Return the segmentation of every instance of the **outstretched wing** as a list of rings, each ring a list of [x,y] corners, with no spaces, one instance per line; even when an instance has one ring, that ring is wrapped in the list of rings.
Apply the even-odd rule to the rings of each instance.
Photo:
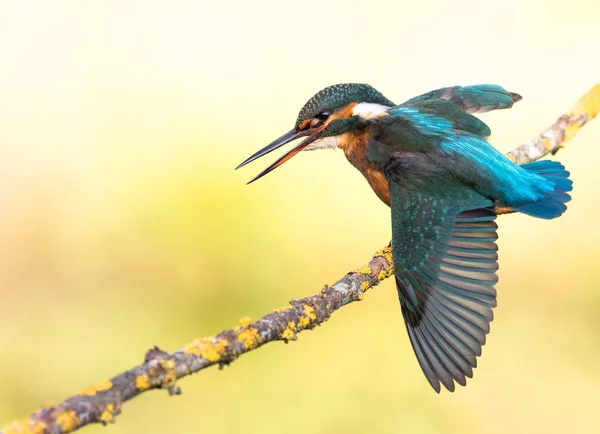
[[[440,99],[449,101],[457,105],[469,113],[483,113],[498,109],[506,109],[512,107],[514,103],[519,101],[523,98],[518,94],[507,91],[500,86],[489,84],[479,84],[481,85],[447,87],[431,91],[413,98],[401,105],[413,105],[427,100]]]
[[[454,381],[465,386],[466,377],[471,377],[493,318],[492,308],[496,306],[497,258],[495,214],[493,210],[493,202],[465,186],[451,181],[439,183],[425,179],[422,184],[416,185],[413,179],[407,179],[404,169],[410,164],[398,157],[392,160],[388,167],[387,176],[390,183],[393,237],[392,242],[395,276],[403,315],[411,343],[420,365],[428,381],[436,391],[440,392],[440,382],[450,391],[454,390]]]

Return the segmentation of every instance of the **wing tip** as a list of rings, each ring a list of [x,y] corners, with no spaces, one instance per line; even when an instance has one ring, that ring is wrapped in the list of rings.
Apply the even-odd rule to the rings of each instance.
[[[523,98],[520,94],[512,92],[509,92],[509,94],[514,103],[516,103],[522,100]]]

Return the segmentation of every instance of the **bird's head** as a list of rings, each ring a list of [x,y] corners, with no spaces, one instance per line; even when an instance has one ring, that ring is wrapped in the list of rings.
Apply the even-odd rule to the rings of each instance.
[[[308,100],[300,111],[294,128],[254,154],[240,164],[237,169],[278,148],[297,139],[304,137],[306,138],[247,183],[253,182],[276,168],[301,151],[326,148],[336,148],[338,143],[338,137],[345,133],[358,130],[367,125],[372,120],[386,115],[387,110],[394,104],[370,85],[350,83],[333,85],[322,90]]]

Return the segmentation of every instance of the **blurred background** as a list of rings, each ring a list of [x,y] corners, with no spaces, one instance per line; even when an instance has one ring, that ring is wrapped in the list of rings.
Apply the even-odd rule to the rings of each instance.
[[[240,161],[290,128],[305,101],[324,86],[341,82],[368,82],[397,103],[423,92],[446,85],[496,83],[525,96],[514,109],[481,116],[495,131],[491,142],[505,152],[545,129],[600,79],[598,0],[466,1],[305,1],[301,3],[274,1],[15,1],[0,0],[0,426],[47,404],[54,403],[143,361],[144,352],[154,344],[172,352],[194,338],[217,333],[247,314],[255,319],[294,298],[311,295],[368,259],[390,240],[389,212],[339,151],[304,153],[250,187],[243,184],[276,157],[271,157],[238,171],[232,170]],[[488,342],[469,387],[436,396],[420,371],[407,338],[392,279],[370,292],[363,302],[345,308],[316,331],[303,333],[294,344],[274,343],[247,355],[222,371],[213,368],[180,383],[184,396],[169,398],[166,392],[149,393],[127,404],[110,433],[364,433],[413,433],[600,432],[597,412],[600,402],[600,232],[594,229],[599,206],[600,120],[595,120],[556,156],[569,168],[576,186],[568,213],[556,221],[542,221],[519,215],[501,217],[499,305]],[[109,432],[95,425],[85,432]]]

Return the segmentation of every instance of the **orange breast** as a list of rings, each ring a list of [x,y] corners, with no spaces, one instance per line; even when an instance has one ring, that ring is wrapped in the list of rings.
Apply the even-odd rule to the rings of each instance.
[[[366,152],[368,144],[369,133],[368,130],[358,134],[348,133],[342,134],[338,143],[338,147],[343,150],[346,157],[350,163],[360,171],[367,180],[373,190],[384,203],[389,206],[390,200],[389,185],[383,173],[375,168],[366,158]]]
[[[369,133],[366,131],[359,134],[344,133],[338,142],[338,147],[343,150],[349,162],[361,172],[367,180],[373,190],[377,195],[386,205],[390,206],[390,196],[389,185],[383,173],[375,168],[366,158],[366,152],[368,144]],[[498,215],[503,214],[514,213],[515,210],[496,202],[494,210]]]

